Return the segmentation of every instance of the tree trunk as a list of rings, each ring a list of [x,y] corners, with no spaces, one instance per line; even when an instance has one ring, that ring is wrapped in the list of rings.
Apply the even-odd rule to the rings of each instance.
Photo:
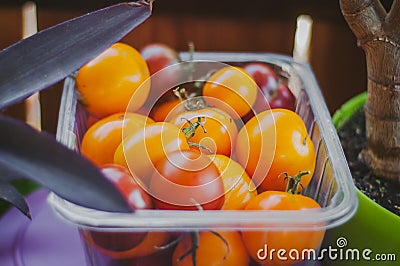
[[[368,83],[368,97],[364,109],[366,116],[366,132],[367,140],[366,147],[362,153],[362,156],[366,163],[374,170],[377,175],[394,180],[400,184],[400,0],[394,0],[389,12],[387,13],[379,0],[340,0],[340,4],[343,15],[351,29],[357,38],[357,43],[364,51],[366,56]]]

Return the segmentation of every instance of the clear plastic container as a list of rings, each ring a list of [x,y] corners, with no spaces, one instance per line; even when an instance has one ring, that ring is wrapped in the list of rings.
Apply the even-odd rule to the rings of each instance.
[[[317,152],[317,163],[312,181],[302,193],[313,198],[323,207],[319,210],[314,209],[297,211],[197,211],[141,210],[130,214],[104,212],[85,208],[71,203],[54,194],[50,194],[48,201],[56,213],[61,217],[79,228],[87,257],[87,265],[171,265],[170,261],[164,257],[170,248],[162,251],[160,257],[164,263],[154,262],[150,264],[134,257],[134,252],[128,253],[108,252],[100,248],[87,237],[90,232],[107,232],[114,236],[119,234],[125,237],[130,234],[134,236],[142,234],[159,234],[158,238],[167,232],[174,237],[180,234],[176,232],[228,231],[293,232],[297,231],[308,232],[322,232],[342,224],[349,220],[356,211],[358,203],[354,186],[338,137],[316,79],[309,65],[296,63],[291,57],[281,55],[264,53],[216,53],[198,52],[194,54],[194,60],[211,60],[237,65],[248,62],[264,62],[273,67],[288,83],[290,89],[296,97],[296,111],[303,119]],[[65,81],[60,110],[57,139],[70,148],[78,151],[81,139],[86,129],[87,114],[77,101],[74,85],[74,79],[69,77]],[[312,258],[301,263],[314,264],[318,259]],[[189,59],[188,53],[181,53],[182,60]]]

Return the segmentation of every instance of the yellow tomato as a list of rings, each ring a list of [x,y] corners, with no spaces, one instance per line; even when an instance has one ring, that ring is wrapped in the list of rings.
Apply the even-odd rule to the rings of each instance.
[[[228,66],[217,71],[208,79],[203,88],[203,95],[205,100],[208,105],[222,109],[235,119],[242,117],[250,111],[257,97],[258,88],[253,78],[242,69],[244,68]]]
[[[137,176],[144,184],[148,185],[152,174],[154,170],[154,165],[161,159],[171,152],[177,150],[190,149],[185,136],[177,126],[173,124],[165,122],[157,122],[148,125],[141,129],[137,130],[126,136],[117,148],[114,155],[114,163],[124,166],[130,169],[134,176]]]
[[[150,83],[148,82],[142,83],[150,76],[147,64],[136,49],[126,44],[120,43],[116,43],[88,63],[79,70],[76,77],[76,87],[80,96],[80,100],[86,108],[88,112],[97,117],[104,117],[119,112],[125,112],[132,97],[132,103],[129,109],[132,112],[138,110],[144,103],[149,93]]]
[[[139,129],[143,129],[145,125],[154,122],[152,119],[142,115],[128,112],[129,113],[117,113],[101,119],[93,124],[85,133],[81,145],[81,153],[84,155],[97,165],[101,166],[109,163],[113,163],[115,150],[121,142],[123,137],[123,130],[125,135],[130,133]]]
[[[268,190],[274,190],[285,191],[288,180],[284,178],[286,173],[290,176],[294,176],[300,172],[309,171],[309,174],[304,175],[301,180],[301,187],[306,187],[310,181],[313,175],[316,162],[316,156],[314,146],[308,134],[304,123],[301,117],[292,111],[278,108],[262,112],[250,119],[240,131],[237,138],[236,147],[236,153],[239,163],[246,169],[247,173],[251,176],[253,181],[261,191]]]
[[[224,155],[217,154],[215,155],[209,155],[210,158],[216,166],[220,172],[221,178],[223,182],[224,186],[225,194],[225,201],[222,209],[229,210],[234,210],[243,209],[249,201],[257,195],[257,190],[251,179],[247,174],[240,164],[228,157]]]
[[[197,128],[194,133],[194,135],[188,140],[190,141],[207,148],[214,153],[223,154],[228,156],[232,153],[238,132],[235,122],[228,114],[221,110],[216,108],[202,108],[204,109],[189,111],[184,111],[172,117],[165,118],[172,123],[182,128],[189,128],[191,124],[187,121],[194,123],[200,118],[202,121],[204,128]]]

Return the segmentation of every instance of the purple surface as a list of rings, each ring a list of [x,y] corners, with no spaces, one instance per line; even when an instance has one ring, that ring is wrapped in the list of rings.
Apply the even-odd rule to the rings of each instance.
[[[0,218],[0,266],[51,266],[55,265],[60,266],[85,265],[85,258],[78,232],[76,228],[64,222],[55,215],[46,201],[47,191],[43,190],[38,190],[26,198],[29,205],[32,216],[32,222],[13,208]]]

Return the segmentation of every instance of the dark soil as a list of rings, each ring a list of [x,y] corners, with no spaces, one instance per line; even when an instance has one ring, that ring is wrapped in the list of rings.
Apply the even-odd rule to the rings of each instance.
[[[349,165],[349,167],[356,185],[363,193],[383,207],[400,216],[400,186],[397,185],[376,176],[373,172],[362,160],[359,155],[362,150],[365,146],[366,139],[365,132],[365,116],[362,109],[355,113],[351,119],[343,125],[341,129],[338,131],[339,137]]]

